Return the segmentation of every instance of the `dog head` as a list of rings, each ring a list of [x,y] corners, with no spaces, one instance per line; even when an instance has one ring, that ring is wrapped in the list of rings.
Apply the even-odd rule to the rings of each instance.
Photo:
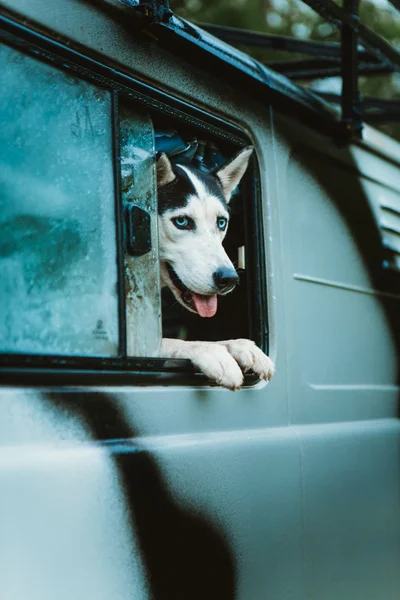
[[[213,317],[217,310],[217,295],[224,295],[233,290],[238,281],[238,276],[234,267],[222,245],[229,223],[229,204],[232,193],[245,173],[253,148],[248,146],[230,161],[222,166],[215,172],[203,172],[190,166],[178,165],[173,167],[165,154],[161,154],[157,161],[158,207],[159,217],[159,243],[161,278],[161,284],[170,288],[178,301],[187,309],[204,317]]]

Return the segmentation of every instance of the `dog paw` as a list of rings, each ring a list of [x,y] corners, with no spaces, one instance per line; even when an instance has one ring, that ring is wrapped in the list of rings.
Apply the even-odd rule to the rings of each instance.
[[[239,365],[244,373],[251,371],[255,373],[262,380],[271,380],[275,372],[275,367],[273,361],[264,353],[259,349],[253,341],[246,339],[238,339],[219,342],[218,343],[224,346]]]
[[[233,391],[239,390],[243,382],[243,374],[241,369],[233,356],[229,352],[227,348],[217,343],[195,342],[191,344],[189,357],[193,364],[204,374],[210,379],[222,386]]]

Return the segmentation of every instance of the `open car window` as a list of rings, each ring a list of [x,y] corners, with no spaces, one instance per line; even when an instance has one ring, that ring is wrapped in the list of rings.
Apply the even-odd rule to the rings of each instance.
[[[108,369],[121,374],[179,372],[194,372],[189,362],[158,359],[162,336],[189,340],[254,339],[264,350],[267,339],[262,214],[255,160],[230,200],[230,224],[223,246],[239,273],[240,284],[233,293],[219,298],[217,314],[213,319],[203,319],[182,307],[167,289],[161,289],[158,250],[156,162],[158,153],[165,152],[172,164],[184,164],[208,171],[216,169],[250,142],[238,128],[194,108],[172,109],[166,102],[165,93],[160,101],[114,83],[112,72],[109,79],[66,60],[28,47],[11,36],[0,50],[4,82],[0,90],[0,112],[2,119],[0,165],[0,278],[0,360],[5,367],[58,370],[107,374]]]

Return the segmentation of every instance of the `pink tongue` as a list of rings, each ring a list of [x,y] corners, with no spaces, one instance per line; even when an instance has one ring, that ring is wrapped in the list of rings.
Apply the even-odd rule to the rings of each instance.
[[[196,309],[198,313],[201,317],[212,317],[216,314],[217,310],[217,306],[218,300],[217,295],[207,296],[200,295],[193,293],[192,296]]]

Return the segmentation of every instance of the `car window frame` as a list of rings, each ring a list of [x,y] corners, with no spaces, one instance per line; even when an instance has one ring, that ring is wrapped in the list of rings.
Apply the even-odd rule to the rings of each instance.
[[[203,374],[196,373],[190,361],[181,359],[143,358],[122,356],[126,343],[125,295],[123,269],[124,256],[122,208],[120,184],[119,143],[119,119],[118,108],[120,100],[131,101],[153,112],[165,115],[239,148],[252,142],[240,127],[195,105],[169,94],[119,70],[104,56],[100,58],[83,49],[70,46],[5,17],[0,30],[0,41],[26,54],[53,65],[80,78],[109,89],[112,99],[113,164],[114,170],[118,275],[119,357],[66,356],[22,354],[0,354],[0,374],[2,381],[16,385],[39,385],[56,382],[60,384],[126,384],[145,385],[157,383],[179,383],[185,385],[202,385],[211,383]],[[253,164],[251,176],[244,181],[246,196],[252,199],[252,207],[245,203],[245,211],[253,214],[251,236],[249,230],[250,222],[245,214],[246,228],[246,239],[255,241],[245,250],[249,281],[254,286],[249,305],[250,327],[253,339],[264,351],[268,351],[268,330],[263,218],[259,169],[257,164]],[[245,385],[253,385],[258,379],[251,375],[245,374]]]

